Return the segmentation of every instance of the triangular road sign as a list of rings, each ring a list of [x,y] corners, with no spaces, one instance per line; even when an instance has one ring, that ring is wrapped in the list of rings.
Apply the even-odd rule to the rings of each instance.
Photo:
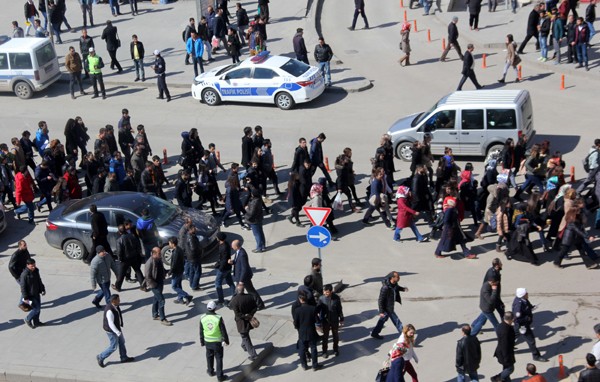
[[[311,222],[315,226],[322,226],[331,212],[331,208],[323,207],[302,207],[305,213]]]

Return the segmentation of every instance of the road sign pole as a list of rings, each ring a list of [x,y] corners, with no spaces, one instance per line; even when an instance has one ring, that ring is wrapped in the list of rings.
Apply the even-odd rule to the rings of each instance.
[[[318,248],[318,257],[320,261],[321,259],[321,277],[323,274],[323,268],[321,252],[321,248]],[[321,294],[323,293],[322,291],[318,291],[320,295]]]

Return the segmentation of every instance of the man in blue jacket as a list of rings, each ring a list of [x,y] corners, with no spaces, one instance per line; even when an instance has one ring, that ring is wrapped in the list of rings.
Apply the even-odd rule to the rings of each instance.
[[[204,73],[203,62],[202,58],[204,51],[204,44],[203,42],[196,32],[192,31],[191,34],[186,43],[186,50],[187,54],[191,57],[195,75],[196,78],[198,75],[198,64],[200,67],[200,73]]]
[[[240,240],[234,240],[231,245],[233,250],[233,259],[229,261],[234,267],[233,281],[237,285],[241,284],[245,287],[248,294],[252,295],[256,301],[259,310],[265,309],[264,303],[253,285],[252,281],[253,273],[248,260],[248,255],[244,248],[242,248]]]

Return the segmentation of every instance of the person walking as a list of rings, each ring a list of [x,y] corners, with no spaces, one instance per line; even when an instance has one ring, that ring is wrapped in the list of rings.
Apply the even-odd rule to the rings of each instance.
[[[255,288],[252,282],[253,273],[248,260],[248,255],[244,248],[242,248],[240,240],[234,240],[231,245],[234,252],[233,259],[230,259],[230,264],[234,265],[234,272],[233,277],[234,283],[238,285],[242,283],[249,294],[253,296],[257,304],[259,310],[265,309],[264,303]]]
[[[327,169],[324,163],[324,156],[323,152],[322,143],[326,140],[326,136],[322,131],[317,137],[313,138],[310,142],[310,151],[309,151],[311,167],[311,175],[315,174],[317,168],[321,169],[330,187],[335,187],[336,185],[331,178]]]
[[[250,24],[250,20],[247,13],[246,9],[244,9],[241,3],[237,1],[236,6],[236,17],[237,29],[241,43],[242,45],[246,45],[245,38],[246,30]]]
[[[378,300],[378,306],[379,316],[377,324],[370,333],[371,337],[380,340],[384,338],[380,334],[387,319],[390,319],[400,334],[403,328],[403,324],[394,311],[395,302],[402,304],[400,292],[408,292],[410,289],[398,285],[400,278],[399,272],[393,271],[386,276],[382,282]]]
[[[528,17],[526,32],[526,36],[519,47],[517,51],[518,54],[524,54],[523,50],[531,38],[534,37],[536,40],[535,48],[539,51],[540,47],[539,34],[538,27],[540,19],[540,5],[536,4],[530,13]]]
[[[331,86],[331,79],[330,62],[333,57],[333,52],[330,46],[326,44],[324,38],[320,37],[317,44],[314,49],[314,57],[318,65],[320,71],[322,75],[325,80],[325,86]]]
[[[227,28],[227,37],[226,35],[227,43],[227,50],[229,54],[232,59],[233,64],[240,62],[242,44],[240,41],[237,31],[232,27]]]
[[[101,353],[96,356],[97,361],[99,366],[103,368],[105,367],[104,361],[112,354],[116,351],[118,346],[121,363],[127,363],[132,362],[136,359],[127,355],[127,350],[125,346],[125,339],[121,329],[124,325],[122,313],[120,307],[120,296],[116,294],[111,296],[110,297],[110,301],[104,309],[103,322],[103,328],[109,339],[109,346]]]
[[[200,68],[200,73],[204,73],[203,58],[204,49],[204,45],[201,39],[195,31],[192,31],[189,37],[186,42],[186,60],[188,56],[192,59],[192,63],[194,71],[194,78],[198,76],[198,65]]]
[[[99,246],[108,249],[109,252],[112,253],[108,240],[108,224],[105,217],[103,213],[99,212],[95,204],[90,204],[89,210],[91,214],[90,221],[91,225],[92,243],[92,248],[95,250]],[[88,256],[83,259],[84,262],[89,264],[93,257],[94,257],[94,253],[88,254]]]
[[[78,85],[80,90],[80,95],[87,95],[83,89],[81,73],[83,67],[82,62],[80,55],[76,52],[74,47],[70,45],[69,49],[69,53],[65,57],[65,67],[70,75],[70,80],[69,87],[72,99],[75,99],[74,91],[75,83],[76,81]]]
[[[261,192],[258,188],[254,188],[249,191],[251,196],[246,208],[245,220],[250,227],[256,242],[256,248],[252,250],[253,253],[266,252],[266,240],[263,228],[263,217],[264,219],[262,204],[263,204]]]
[[[454,16],[448,26],[448,42],[440,58],[441,63],[442,62],[446,61],[446,57],[451,48],[454,48],[457,52],[460,59],[463,60],[463,56],[458,40],[459,34],[457,26],[458,21],[458,17]]]
[[[475,73],[474,68],[474,58],[472,54],[474,50],[473,44],[467,44],[467,50],[464,55],[463,60],[463,67],[461,72],[462,76],[456,91],[461,91],[463,86],[467,79],[470,79],[475,86],[478,90],[484,87],[478,83]]]
[[[411,362],[414,358],[415,364],[419,362],[418,358],[414,350],[414,347],[416,335],[416,331],[415,327],[411,324],[407,324],[403,329],[396,343],[404,343],[406,346],[406,350],[403,355],[404,361],[404,366],[402,374],[408,373],[411,377],[413,382],[418,382],[418,376],[416,371],[414,367]]]
[[[402,66],[410,66],[410,54],[411,50],[410,43],[410,36],[411,24],[408,22],[403,22],[400,33],[401,36],[400,49],[404,54],[404,56],[400,58],[398,62]]]
[[[80,7],[82,12],[83,22],[83,28],[87,28],[87,24],[88,14],[89,16],[90,26],[93,27],[94,26],[93,19],[93,12],[92,14],[93,8],[94,0],[79,0]]]
[[[100,87],[100,91],[102,94],[102,98],[106,100],[106,93],[101,70],[104,66],[104,63],[101,57],[96,55],[95,49],[92,47],[89,48],[89,55],[87,59],[88,65],[88,71],[90,76],[91,76],[94,93],[93,99],[99,97],[98,84]]]
[[[458,212],[456,206],[456,198],[452,196],[447,196],[442,200],[443,222],[442,234],[434,253],[435,257],[439,259],[446,258],[442,254],[442,252],[450,252],[455,250],[457,245],[460,245],[463,252],[463,256],[467,259],[476,259],[477,255],[470,252],[469,248],[466,245],[467,240],[458,220]]]
[[[14,212],[18,219],[20,219],[20,215],[26,212],[28,213],[28,223],[34,225],[34,212],[35,208],[34,199],[34,182],[25,165],[23,165],[18,170],[14,177],[15,186],[14,197],[16,202]]]
[[[259,14],[262,19],[264,19],[265,23],[269,23],[270,14],[269,11],[269,6],[270,0],[258,0],[258,8]]]
[[[513,324],[514,317],[512,312],[506,312],[503,318],[503,322],[499,324],[496,331],[498,342],[493,356],[496,357],[498,362],[502,365],[503,369],[500,374],[491,377],[491,382],[501,382],[510,381],[510,376],[514,371],[515,357],[514,353],[515,335]]]
[[[498,280],[494,275],[486,280],[482,285],[480,292],[480,301],[479,305],[481,312],[479,316],[473,321],[471,335],[476,336],[489,319],[495,330],[498,328],[499,323],[494,314],[494,312],[498,304],[499,299]]]
[[[466,381],[465,375],[469,376],[471,382],[478,382],[478,370],[481,360],[481,350],[480,343],[476,336],[471,336],[471,327],[467,324],[462,326],[462,338],[457,341],[455,366],[457,371],[457,382],[462,382]]]
[[[31,306],[31,310],[24,320],[25,324],[32,329],[45,325],[46,324],[40,321],[41,305],[41,299],[40,295],[43,296],[46,294],[46,290],[41,278],[39,270],[34,259],[31,258],[26,260],[26,267],[21,274],[19,279],[21,288],[22,301],[30,305]]]
[[[293,38],[293,46],[296,57],[296,59],[309,65],[308,57],[308,53],[303,36],[303,28],[297,28],[296,33]]]
[[[169,240],[168,247],[172,250],[170,276],[171,274],[171,286],[173,290],[177,295],[177,297],[174,302],[177,304],[182,304],[189,305],[193,298],[193,297],[183,290],[182,285],[182,281],[184,277],[185,265],[185,255],[183,250],[178,244],[178,238],[173,236]]]
[[[516,295],[513,301],[512,307],[512,311],[515,317],[514,324],[515,332],[518,332],[525,337],[525,340],[529,347],[535,361],[542,362],[548,362],[546,358],[542,357],[536,345],[535,338],[531,326],[533,319],[533,309],[535,308],[528,299],[528,291],[524,288],[516,288]]]
[[[354,31],[356,26],[356,24],[359,14],[361,15],[365,25],[364,29],[369,29],[369,24],[364,10],[365,6],[365,4],[364,0],[354,0],[355,5],[355,9],[352,24],[348,29],[352,31]]]
[[[157,83],[159,94],[157,98],[163,100],[165,95],[168,103],[171,101],[170,93],[167,87],[166,80],[166,64],[164,59],[161,55],[159,50],[154,50],[155,59],[154,63],[151,67],[155,72],[157,76]]]
[[[501,298],[501,273],[503,265],[499,258],[494,258],[492,261],[492,265],[486,272],[484,277],[483,284],[495,278],[498,282],[497,287],[497,303],[495,309],[499,315],[501,320],[504,315],[505,309],[505,305]]]
[[[227,380],[228,376],[223,373],[223,354],[224,356],[223,344],[229,345],[229,339],[225,325],[221,316],[215,313],[217,305],[214,301],[207,302],[207,312],[200,317],[200,342],[201,346],[206,347],[207,373],[211,377],[216,375],[219,382]],[[215,371],[215,358],[216,360],[216,374]]]
[[[106,48],[108,52],[111,59],[110,68],[114,70],[116,68],[120,74],[123,70],[116,56],[118,48],[121,46],[121,42],[118,36],[117,27],[113,26],[111,21],[109,19],[106,23],[106,26],[101,35],[102,40],[106,40]]]
[[[415,224],[415,218],[419,216],[421,213],[410,208],[410,200],[412,196],[411,190],[405,186],[399,186],[396,195],[397,203],[398,207],[397,212],[397,219],[393,236],[393,240],[397,242],[401,242],[401,233],[403,228],[411,228],[416,238],[418,243],[421,243],[429,241],[429,237],[423,237],[418,230]]]
[[[83,68],[85,73],[84,79],[89,79],[89,66],[88,57],[90,53],[90,48],[94,48],[94,42],[92,37],[87,34],[87,29],[84,27],[81,32],[81,35],[79,39],[79,45]],[[94,1],[92,0],[83,0],[86,1]]]
[[[505,83],[506,76],[509,69],[512,67],[515,73],[515,83],[519,83],[520,81],[518,73],[517,65],[521,62],[521,58],[516,54],[517,45],[511,33],[506,36],[506,46],[507,54],[505,59],[505,63],[503,71],[502,78],[497,81],[500,83]]]
[[[235,293],[235,287],[232,274],[232,266],[229,261],[231,257],[231,245],[226,241],[227,235],[220,231],[216,236],[218,243],[218,249],[219,257],[216,268],[215,287],[218,297],[217,304],[222,306],[224,305],[228,305],[228,301],[224,299],[223,288],[223,283],[226,283],[230,287],[232,297]]]
[[[95,292],[97,285],[100,289],[97,291],[92,303],[97,309],[102,309],[100,302],[103,297],[104,297],[106,304],[109,304],[111,295],[110,289],[111,283],[111,269],[117,276],[120,273],[116,263],[113,258],[105,249],[102,245],[98,245],[95,249],[97,255],[92,260],[90,266],[90,279],[92,288]]]
[[[257,354],[250,337],[250,331],[254,328],[251,323],[251,321],[257,311],[257,307],[255,299],[251,296],[244,293],[245,290],[243,285],[238,285],[236,288],[236,293],[229,304],[229,308],[234,312],[237,329],[241,337],[242,341],[241,345],[242,349],[248,353],[248,358],[251,362],[257,358]]]
[[[292,312],[294,328],[298,331],[299,341],[298,354],[300,358],[301,365],[304,370],[308,370],[307,360],[306,358],[309,347],[313,372],[322,368],[322,365],[318,363],[318,359],[317,342],[319,337],[315,328],[317,323],[317,316],[316,307],[307,303],[307,297],[304,293],[300,293],[298,299],[300,306],[296,307]]]
[[[24,35],[29,38],[29,33],[31,29],[34,24],[35,17],[39,17],[39,13],[35,6],[35,5],[32,0],[28,0],[25,2],[24,9],[24,14],[27,26]]]
[[[166,272],[162,261],[160,248],[156,247],[152,249],[151,256],[145,264],[145,279],[146,287],[153,293],[152,316],[154,320],[160,320],[161,324],[167,326],[172,326],[172,323],[166,319],[164,306],[165,304],[165,299],[163,294],[164,280],[166,276]]]
[[[200,242],[196,235],[197,228],[192,224],[188,228],[188,233],[186,237],[186,241],[184,245],[187,262],[188,272],[188,279],[190,284],[190,288],[195,291],[200,290],[199,284],[202,271],[201,265],[202,249]]]
[[[144,46],[142,42],[138,40],[138,36],[134,33],[132,36],[132,41],[130,44],[130,54],[132,59],[134,63],[134,70],[136,75],[135,82],[140,81],[145,82],[145,76],[144,65],[143,61],[145,53]]]
[[[126,277],[128,269],[131,268],[134,270],[136,279],[142,291],[146,291],[143,285],[144,277],[141,271],[141,266],[143,258],[142,247],[139,239],[133,232],[132,222],[128,219],[124,225],[120,225],[118,228],[120,237],[117,240],[116,255],[120,263],[120,267],[116,283],[110,286],[119,293]]]
[[[9,271],[13,277],[17,282],[20,282],[20,277],[23,272],[26,268],[27,264],[27,260],[31,259],[31,257],[27,247],[27,244],[25,240],[19,240],[17,249],[11,256],[8,266]]]
[[[481,10],[481,6],[482,0],[468,0],[467,5],[469,9],[469,24],[471,30],[479,31],[478,24],[479,26],[479,17]],[[493,2],[496,2],[496,0],[488,0],[488,4],[491,8]],[[495,10],[495,4],[494,6],[494,12]]]

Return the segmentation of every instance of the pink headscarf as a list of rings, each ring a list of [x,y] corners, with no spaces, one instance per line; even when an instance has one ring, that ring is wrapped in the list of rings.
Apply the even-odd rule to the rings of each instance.
[[[314,183],[311,188],[310,191],[310,198],[312,198],[316,196],[317,195],[321,195],[323,190],[323,186],[318,183]]]

